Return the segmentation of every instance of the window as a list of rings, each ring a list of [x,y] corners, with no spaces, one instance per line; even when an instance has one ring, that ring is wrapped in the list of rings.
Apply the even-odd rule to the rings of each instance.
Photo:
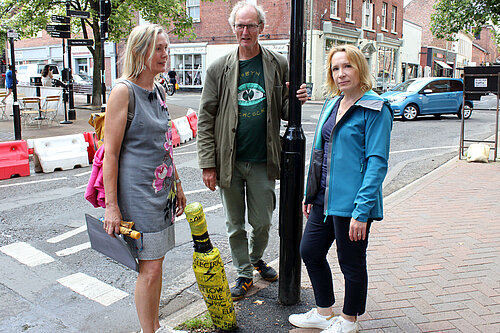
[[[186,4],[188,16],[192,18],[194,22],[199,22],[200,20],[200,0],[187,0]]]
[[[394,6],[392,8],[392,21],[391,30],[392,32],[396,32],[396,24],[397,12],[397,8],[398,7]]]
[[[371,1],[364,1],[363,4],[363,28],[370,29],[372,29],[373,25],[373,21],[372,17],[373,11],[373,5],[369,2]]]
[[[338,0],[331,0],[330,3],[330,16],[333,17],[338,17]]]
[[[450,81],[451,85],[450,91],[455,92],[462,92],[463,90],[463,85],[461,81],[456,80],[452,80]]]
[[[352,21],[352,0],[346,0],[346,21]]]
[[[179,54],[174,56],[173,61],[173,66],[177,74],[178,80],[179,85],[184,86],[202,86],[202,54]]]
[[[450,88],[450,84],[449,81],[445,80],[437,80],[439,81],[434,81],[428,84],[423,90],[429,89],[432,90],[432,93],[444,93],[448,92]]]
[[[382,20],[382,29],[387,29],[387,3],[383,2],[382,7],[381,22]]]

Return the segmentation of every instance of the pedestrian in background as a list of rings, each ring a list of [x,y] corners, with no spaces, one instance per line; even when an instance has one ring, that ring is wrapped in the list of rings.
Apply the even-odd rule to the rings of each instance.
[[[13,78],[12,65],[8,65],[8,69],[5,75],[6,78],[5,83],[7,91],[7,95],[5,96],[1,102],[1,103],[6,104],[6,100],[8,96],[12,93],[13,89]]]
[[[372,82],[368,64],[363,54],[354,46],[342,45],[331,48],[327,58],[327,90],[334,97],[326,101],[320,116],[313,144],[303,207],[304,214],[308,219],[300,245],[300,252],[307,269],[313,288],[317,307],[306,313],[290,315],[289,320],[295,326],[306,328],[318,328],[330,333],[358,332],[359,328],[357,318],[365,312],[368,280],[366,265],[366,254],[369,232],[372,221],[383,219],[382,194],[382,183],[387,172],[389,155],[390,135],[392,128],[392,112],[384,100],[371,90]],[[331,271],[326,256],[334,241],[336,241],[338,261],[345,280],[345,293],[342,313],[335,317],[332,308],[335,301]]]
[[[266,21],[263,9],[259,6],[241,1],[234,6],[228,20],[238,41],[238,49],[216,60],[207,70],[204,86],[200,103],[197,146],[199,166],[202,170],[204,184],[212,191],[219,185],[226,219],[226,226],[233,263],[238,275],[235,285],[230,289],[233,300],[241,299],[253,284],[253,269],[257,270],[265,280],[274,281],[278,279],[278,273],[261,259],[268,244],[272,215],[276,205],[275,180],[280,176],[280,121],[288,119],[288,65],[285,58],[259,44],[259,35],[263,31]],[[303,102],[307,101],[307,94],[304,83],[297,92],[297,98]],[[249,238],[245,229],[245,212],[248,208],[248,222],[252,227]]]
[[[126,84],[117,84],[111,92],[107,105],[105,125],[105,151],[103,169],[106,203],[104,227],[109,235],[119,234],[120,220],[135,222],[135,229],[143,234],[140,240],[136,240],[126,237],[127,242],[139,261],[139,273],[136,284],[135,301],[142,332],[151,333],[160,329],[159,320],[159,306],[162,284],[162,265],[166,252],[174,247],[175,243],[173,225],[175,217],[182,214],[186,204],[186,200],[177,171],[173,162],[171,120],[164,99],[165,93],[160,86],[154,83],[156,74],[164,72],[168,57],[168,38],[165,30],[159,25],[148,24],[139,26],[133,29],[128,39],[125,53],[122,79],[127,80],[132,87],[135,98],[135,116],[126,130],[129,98],[129,92]]]
[[[41,78],[42,86],[49,87],[53,86],[52,85],[52,81],[53,75],[51,68],[50,70],[50,65],[45,65],[42,71]]]

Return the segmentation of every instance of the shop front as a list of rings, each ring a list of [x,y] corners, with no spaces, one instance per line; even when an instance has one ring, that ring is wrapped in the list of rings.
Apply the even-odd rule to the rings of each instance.
[[[199,43],[195,44],[172,44],[169,46],[171,67],[167,71],[174,69],[177,75],[177,82],[181,88],[202,88],[205,75],[206,61],[206,55],[207,43]]]

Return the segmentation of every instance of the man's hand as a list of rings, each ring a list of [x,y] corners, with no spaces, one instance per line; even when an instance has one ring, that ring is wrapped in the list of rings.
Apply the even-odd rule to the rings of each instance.
[[[216,169],[214,168],[204,168],[202,172],[203,181],[206,187],[210,189],[211,191],[215,191],[216,187]]]
[[[308,95],[307,94],[306,84],[304,82],[299,88],[296,93],[296,96],[301,102],[303,104],[308,100],[310,99]],[[287,87],[289,88],[289,82],[286,82]]]

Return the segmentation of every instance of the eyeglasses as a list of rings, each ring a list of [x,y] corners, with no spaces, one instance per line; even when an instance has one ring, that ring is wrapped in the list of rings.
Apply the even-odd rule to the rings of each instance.
[[[244,31],[245,27],[246,27],[249,32],[253,32],[257,31],[261,23],[257,24],[246,24],[248,25],[242,24],[235,24],[234,27],[237,31]]]

